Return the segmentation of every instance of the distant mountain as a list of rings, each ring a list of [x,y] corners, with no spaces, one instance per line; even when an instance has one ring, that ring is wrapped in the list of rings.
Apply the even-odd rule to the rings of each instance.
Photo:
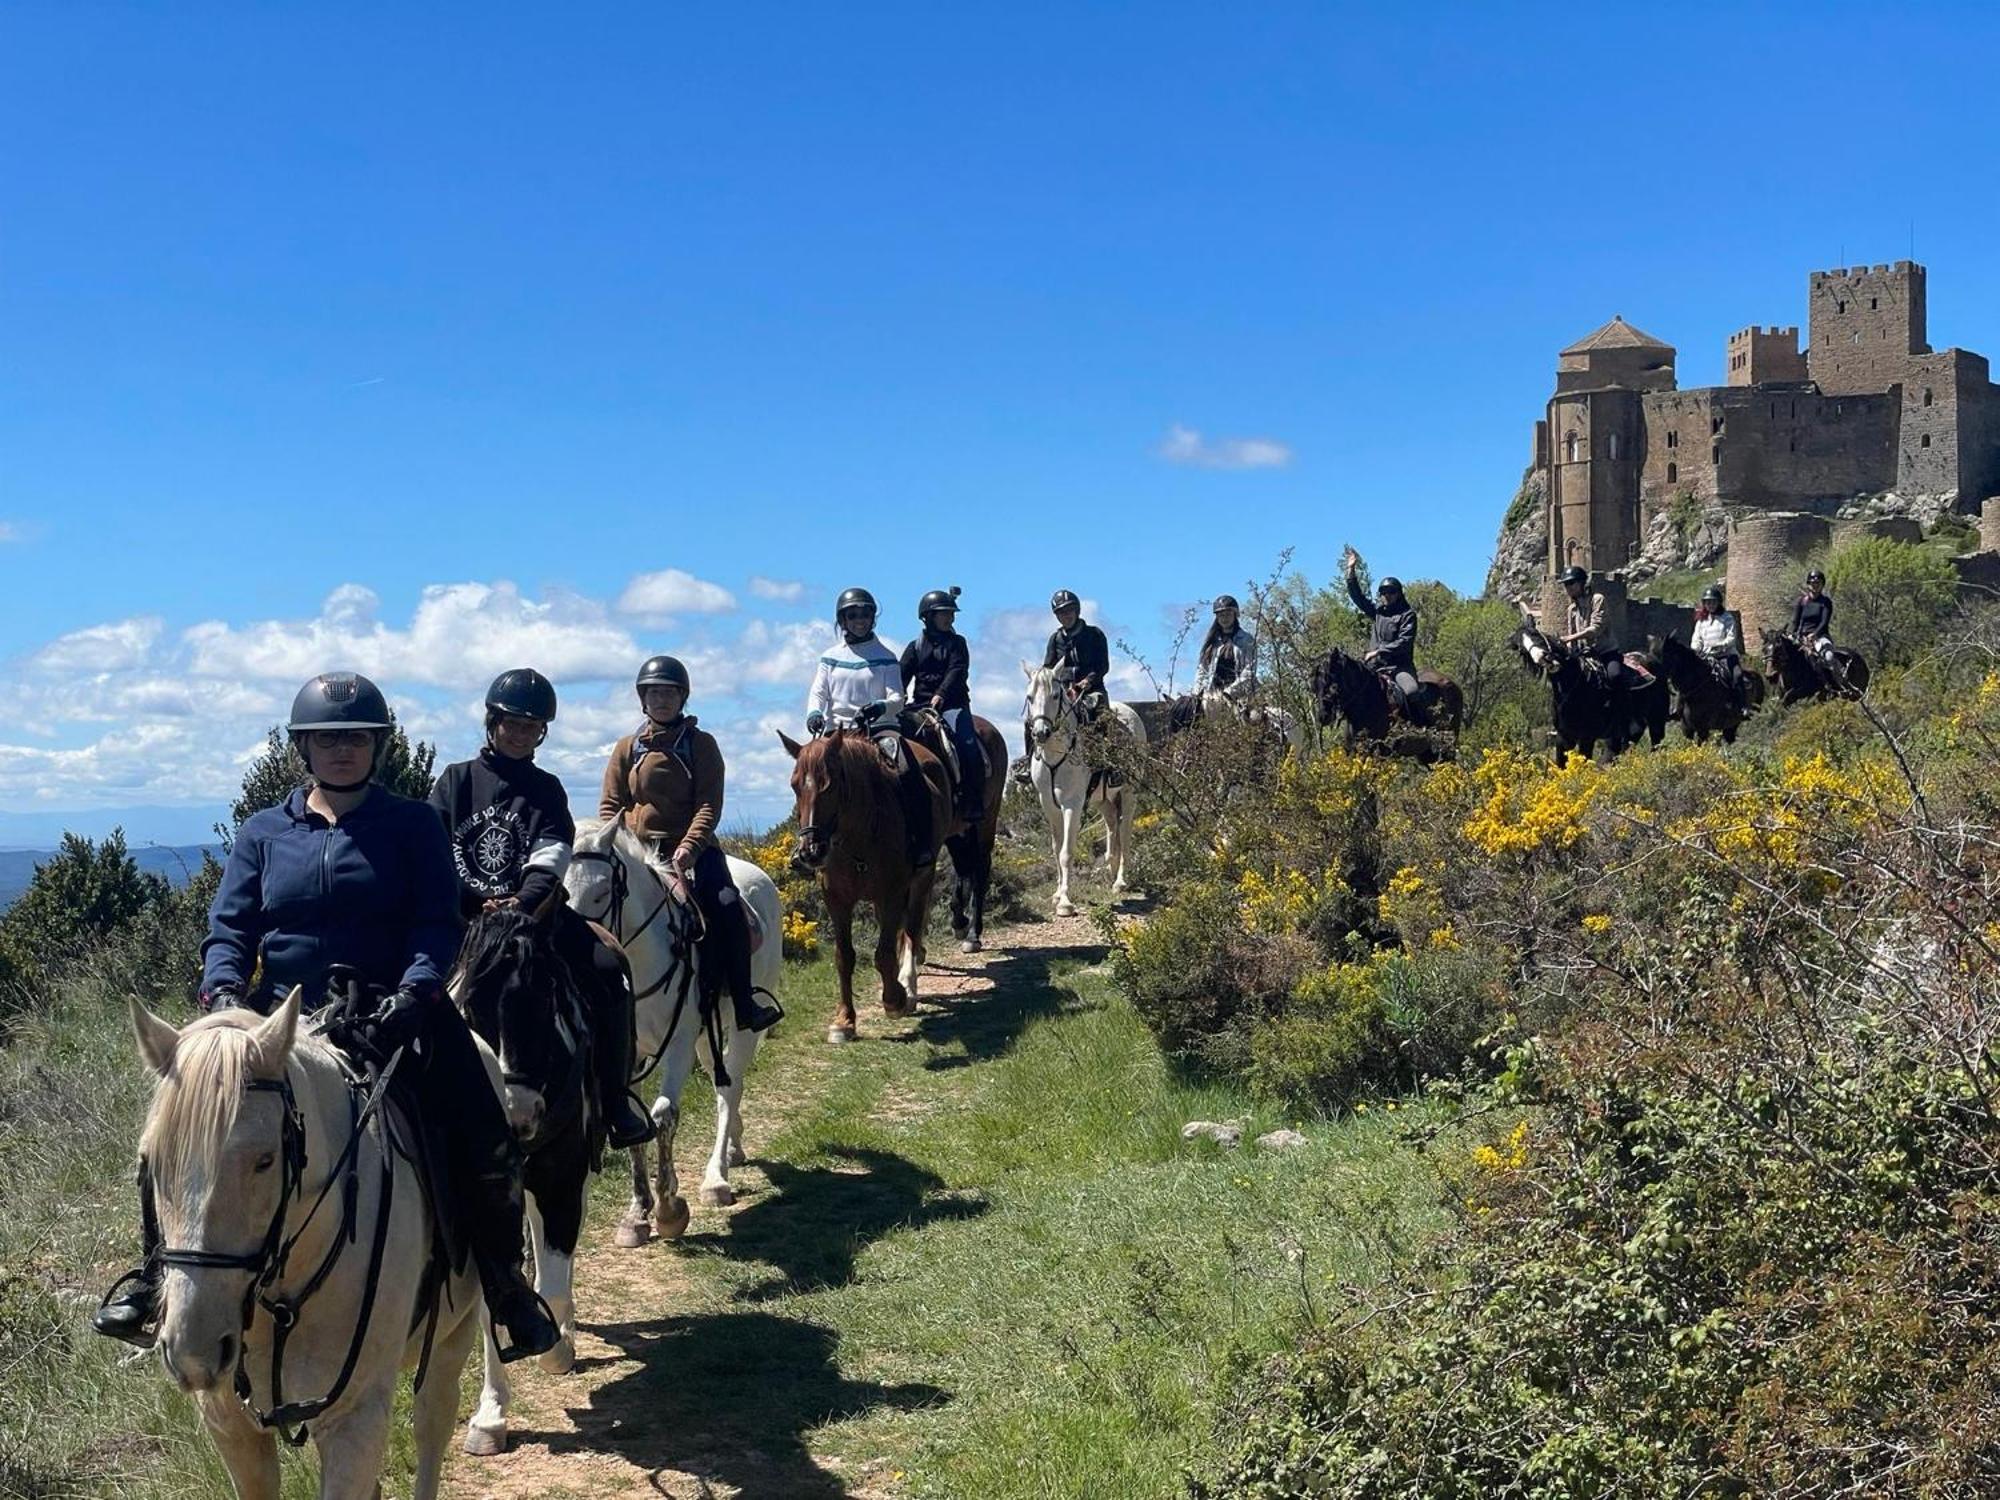
[[[150,845],[129,851],[140,869],[160,875],[176,885],[183,884],[200,866],[204,853],[213,853],[220,859],[222,851],[218,844],[169,846]],[[0,909],[7,907],[29,887],[37,867],[58,852],[52,849],[0,848]]]

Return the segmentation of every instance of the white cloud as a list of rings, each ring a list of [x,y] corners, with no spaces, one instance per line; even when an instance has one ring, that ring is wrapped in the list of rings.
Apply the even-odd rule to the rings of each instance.
[[[806,596],[807,588],[803,582],[794,580],[778,580],[754,574],[748,581],[748,587],[751,594],[760,599],[782,602],[798,602]]]
[[[1287,467],[1294,456],[1290,446],[1276,439],[1263,437],[1204,439],[1199,431],[1177,423],[1172,425],[1157,451],[1167,461],[1180,465],[1223,470],[1238,470]]]
[[[163,621],[157,616],[141,616],[73,631],[55,639],[30,658],[36,668],[45,672],[102,672],[128,669],[146,664],[163,629]]]
[[[658,622],[681,614],[718,614],[733,610],[738,602],[728,589],[675,568],[636,575],[628,584],[616,603],[618,613]]]

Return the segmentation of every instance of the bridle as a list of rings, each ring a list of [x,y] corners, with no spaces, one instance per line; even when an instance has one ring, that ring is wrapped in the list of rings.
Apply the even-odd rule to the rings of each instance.
[[[1028,732],[1035,745],[1035,752],[1052,773],[1061,767],[1075,751],[1079,742],[1082,724],[1075,705],[1061,685],[1051,680],[1047,687],[1055,699],[1055,715],[1044,713],[1033,715],[1028,721]],[[1046,740],[1054,736],[1065,720],[1069,725],[1069,744],[1061,755],[1052,760],[1044,753]]]
[[[276,1427],[292,1446],[302,1446],[308,1436],[305,1425],[339,1401],[351,1379],[368,1332],[385,1250],[393,1200],[394,1156],[379,1110],[403,1054],[399,1048],[362,1100],[359,1078],[348,1076],[349,1136],[298,1229],[287,1237],[285,1227],[294,1201],[303,1201],[307,1157],[304,1121],[296,1102],[288,1063],[280,1078],[246,1080],[245,1093],[274,1093],[282,1103],[279,1198],[258,1249],[242,1254],[162,1246],[154,1256],[161,1266],[243,1271],[252,1275],[243,1297],[233,1389],[261,1427]],[[358,1149],[365,1130],[374,1133],[381,1163],[381,1182],[360,1310],[343,1364],[330,1390],[317,1398],[286,1403],[283,1396],[282,1369],[285,1347],[305,1305],[324,1286],[347,1245],[355,1240],[360,1171]],[[341,1186],[342,1219],[327,1252],[296,1294],[287,1297],[274,1291],[286,1273],[290,1257],[337,1183]],[[273,1408],[261,1411],[253,1402],[247,1364],[247,1334],[260,1307],[272,1320],[271,1385]],[[420,1387],[426,1371],[420,1368],[417,1379]]]
[[[825,769],[827,784],[824,794],[814,791],[812,821],[802,823],[797,840],[798,858],[816,871],[824,863],[838,834],[838,809],[844,784],[836,732],[820,736],[827,748],[821,752],[820,759]]]
[[[659,1046],[649,1057],[639,1060],[631,1079],[642,1079],[657,1066],[675,1034],[691,992],[695,976],[694,949],[707,929],[699,908],[691,900],[684,905],[692,920],[677,923],[670,919],[666,925],[669,938],[669,959],[657,979],[643,990],[633,989],[633,1006],[665,990],[678,974],[673,1006]],[[602,851],[580,850],[573,853],[571,862],[601,862],[610,866],[611,902],[601,924],[626,948],[671,906],[677,905],[674,891],[663,878],[660,900],[628,936],[622,929],[623,910],[631,889],[626,859],[616,850],[615,833],[612,848]],[[718,1007],[705,1018],[714,1030],[713,1055],[719,1087],[726,1087],[729,1079],[720,1062],[723,1052]]]

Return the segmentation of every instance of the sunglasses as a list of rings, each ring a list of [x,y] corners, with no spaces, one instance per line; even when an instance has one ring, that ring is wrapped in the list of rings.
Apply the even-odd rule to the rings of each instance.
[[[361,729],[335,730],[329,729],[317,729],[309,732],[308,741],[314,749],[325,751],[340,748],[366,748],[373,744],[376,731]]]

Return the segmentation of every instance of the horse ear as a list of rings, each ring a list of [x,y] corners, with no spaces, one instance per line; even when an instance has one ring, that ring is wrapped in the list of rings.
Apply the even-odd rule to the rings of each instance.
[[[778,737],[791,758],[796,760],[801,752],[802,748],[801,743],[792,740],[783,730],[777,731]]]
[[[139,1052],[143,1061],[159,1076],[164,1077],[170,1071],[180,1035],[176,1028],[152,1013],[136,996],[128,996],[128,1003]]]
[[[302,988],[295,985],[278,1010],[258,1024],[251,1032],[249,1058],[252,1075],[259,1078],[275,1078],[283,1071],[293,1046],[301,1004]]]
[[[1036,669],[1024,659],[1020,659],[1020,663],[1025,677],[1032,681],[1034,677]]]

